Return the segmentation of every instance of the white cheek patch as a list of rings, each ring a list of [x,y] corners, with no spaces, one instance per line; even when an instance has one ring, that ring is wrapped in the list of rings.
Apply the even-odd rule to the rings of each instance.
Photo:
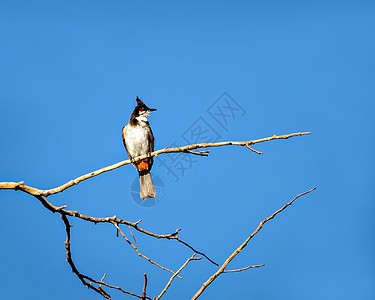
[[[139,116],[135,118],[139,121],[147,122],[147,117],[149,117],[150,113],[149,109],[148,111],[139,112]]]
[[[143,117],[147,117],[145,118],[149,117],[150,113],[150,111],[145,111],[143,112],[142,112],[141,116]]]

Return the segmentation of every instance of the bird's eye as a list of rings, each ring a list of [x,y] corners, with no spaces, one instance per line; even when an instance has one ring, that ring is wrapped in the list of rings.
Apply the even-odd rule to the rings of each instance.
[[[140,107],[139,112],[143,112],[144,110],[145,109],[141,108]]]

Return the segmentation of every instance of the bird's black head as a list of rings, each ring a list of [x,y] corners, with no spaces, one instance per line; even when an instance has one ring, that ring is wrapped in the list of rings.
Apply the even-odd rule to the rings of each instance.
[[[143,117],[147,118],[152,111],[156,111],[157,109],[150,108],[146,105],[145,105],[141,99],[137,96],[136,102],[137,100],[137,105],[132,113],[131,118],[131,120],[138,117]]]

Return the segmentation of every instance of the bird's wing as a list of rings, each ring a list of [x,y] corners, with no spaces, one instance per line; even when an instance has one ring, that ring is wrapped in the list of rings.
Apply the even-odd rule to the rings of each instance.
[[[125,127],[126,127],[125,125],[122,129],[122,138],[124,146],[126,150],[127,154],[130,159],[132,159],[132,157],[129,152],[127,148],[125,138],[125,133],[124,135]]]
[[[154,139],[155,141],[152,130],[151,131],[151,127],[149,127],[148,137],[150,141],[149,148],[149,152],[153,152],[154,150]]]
[[[147,128],[149,128],[148,137],[150,141],[149,146],[149,153],[154,152],[154,139],[155,141],[153,134],[153,133],[150,126]],[[150,165],[149,169],[150,167],[150,170],[153,164],[154,157],[151,157],[149,160]]]

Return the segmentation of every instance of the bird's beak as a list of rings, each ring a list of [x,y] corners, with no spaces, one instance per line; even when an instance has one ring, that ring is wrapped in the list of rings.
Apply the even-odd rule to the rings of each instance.
[[[150,111],[156,111],[157,109],[150,108]]]

